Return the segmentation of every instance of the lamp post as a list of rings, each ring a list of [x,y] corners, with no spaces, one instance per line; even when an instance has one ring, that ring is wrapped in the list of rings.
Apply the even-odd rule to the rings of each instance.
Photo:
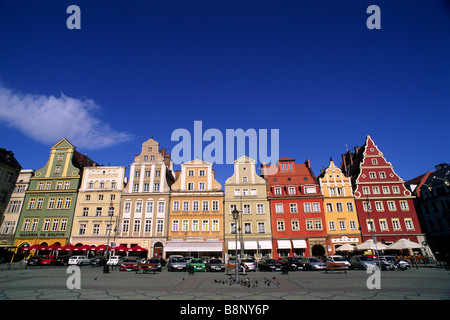
[[[109,255],[109,243],[111,231],[112,224],[112,220],[114,209],[112,201],[111,201],[108,213],[109,213],[110,219],[109,227],[108,230],[108,234],[106,250],[106,261],[104,266],[103,273],[109,273],[109,267],[108,263]]]
[[[239,217],[239,211],[235,208],[232,212],[233,218],[235,222],[235,245],[235,256],[236,254],[235,263],[235,281],[238,282],[239,278],[239,271],[238,256],[237,239],[237,235],[238,229],[237,224]]]

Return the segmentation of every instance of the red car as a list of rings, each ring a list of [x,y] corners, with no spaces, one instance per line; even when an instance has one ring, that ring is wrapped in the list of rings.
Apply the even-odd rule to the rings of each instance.
[[[54,256],[46,256],[42,259],[41,264],[42,265],[55,265],[56,263],[56,258],[58,257]]]
[[[120,265],[120,271],[138,271],[137,264],[141,262],[141,259],[134,257],[127,257],[123,259]]]

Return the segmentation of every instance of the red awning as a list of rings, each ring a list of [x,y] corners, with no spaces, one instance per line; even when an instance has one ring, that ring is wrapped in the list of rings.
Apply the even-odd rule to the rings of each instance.
[[[129,250],[130,249],[122,245],[118,246],[111,248],[116,251],[123,252],[125,252]]]
[[[80,245],[82,246],[74,247],[73,251],[86,251],[92,250],[96,249],[88,245]]]
[[[133,252],[147,252],[148,250],[143,248],[138,245],[136,246],[135,246],[131,248],[130,248],[126,251]]]
[[[24,247],[22,250],[26,251],[37,250],[42,250],[43,246],[39,245],[40,244],[36,244],[28,247]]]
[[[106,245],[99,245],[95,247],[94,250],[99,251],[104,251],[108,248],[107,247]]]
[[[60,249],[60,245],[54,244],[48,246],[44,246],[39,250],[58,250],[59,247]]]
[[[56,250],[61,251],[73,251],[75,247],[74,246],[70,244],[66,244],[65,246],[57,248]]]

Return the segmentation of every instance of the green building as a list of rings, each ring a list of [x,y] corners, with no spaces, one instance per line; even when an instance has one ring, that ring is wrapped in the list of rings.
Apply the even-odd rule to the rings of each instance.
[[[46,165],[42,168],[35,171],[35,175],[31,178],[29,187],[26,192],[23,205],[15,235],[14,245],[20,248],[36,244],[43,245],[47,245],[58,244],[62,246],[67,243],[71,233],[72,224],[79,186],[80,186],[83,168],[87,166],[97,166],[97,164],[86,156],[76,151],[74,147],[65,137],[51,148],[50,156]],[[17,253],[21,252],[19,249]]]

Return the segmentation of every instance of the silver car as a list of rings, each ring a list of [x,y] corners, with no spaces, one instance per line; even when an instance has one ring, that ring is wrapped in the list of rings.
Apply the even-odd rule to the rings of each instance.
[[[375,258],[371,256],[364,256],[361,255],[357,256],[352,256],[350,259],[351,268],[353,269],[358,268],[366,270],[371,268],[375,268],[377,264],[377,262]]]
[[[326,264],[322,261],[319,259],[315,257],[306,257],[301,260],[305,263],[305,266],[303,270],[307,270],[311,271],[318,270],[323,270],[326,268]]]
[[[171,255],[169,258],[168,265],[167,263],[168,271],[175,271],[177,270],[186,271],[187,267],[187,265],[186,261],[184,257],[180,255]]]

